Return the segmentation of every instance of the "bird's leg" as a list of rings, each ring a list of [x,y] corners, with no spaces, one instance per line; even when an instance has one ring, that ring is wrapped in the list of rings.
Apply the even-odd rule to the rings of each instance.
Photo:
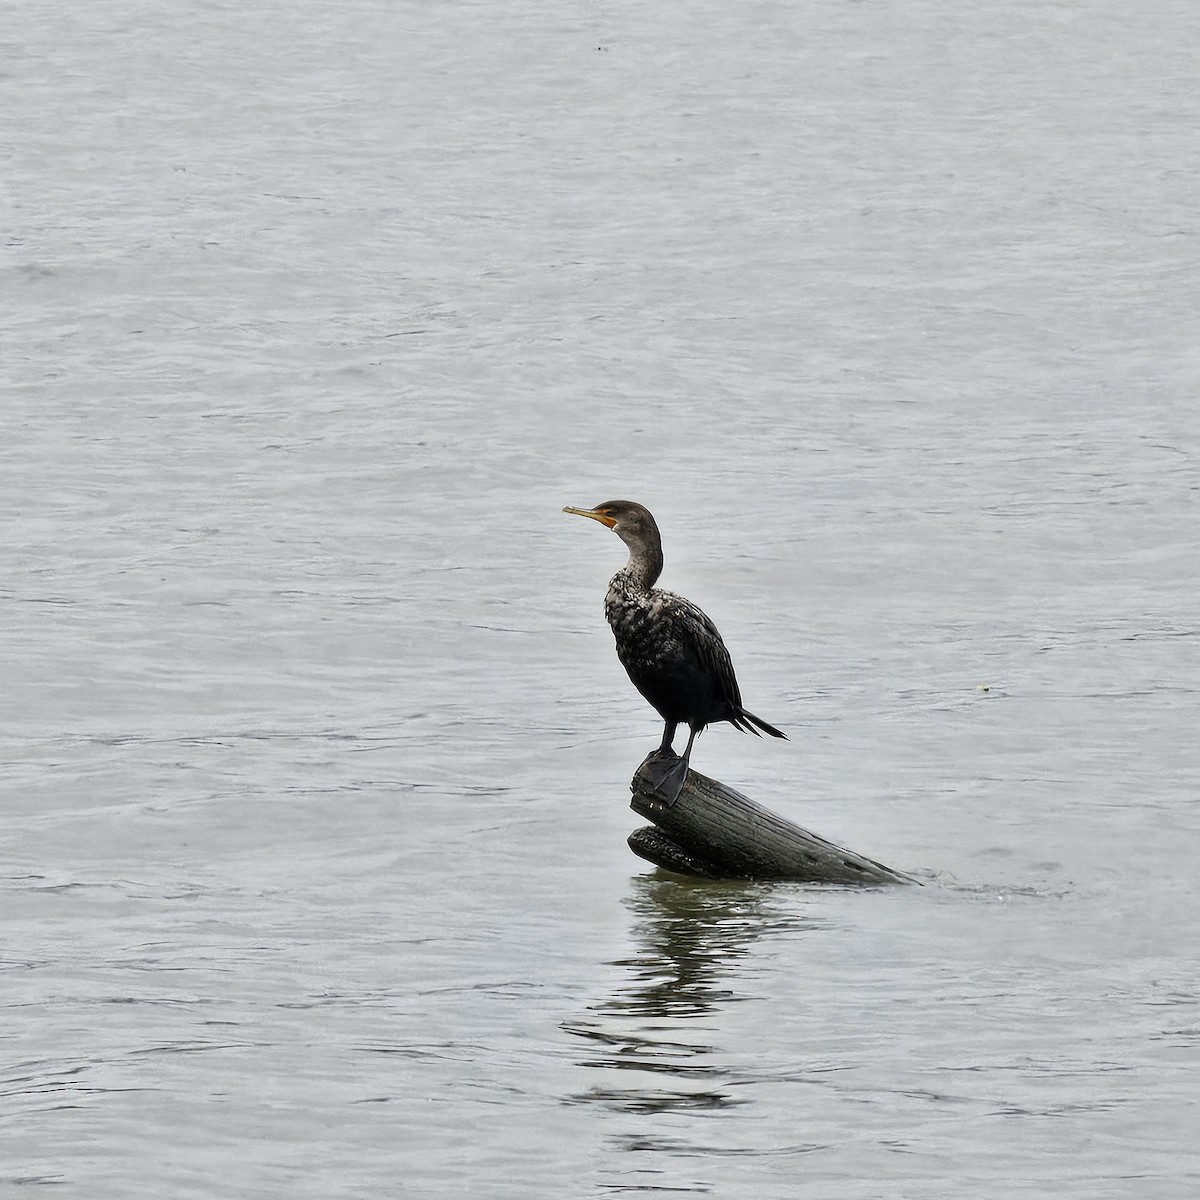
[[[667,756],[674,757],[673,741],[677,727],[677,722],[665,721],[664,733],[662,742],[656,754],[665,757]]]
[[[694,741],[700,729],[699,727],[691,727],[691,731],[682,759],[685,769],[690,759],[690,755]]]
[[[640,772],[651,785],[651,789],[670,807],[676,803],[686,781],[689,757],[698,729],[693,727],[683,757],[676,756],[671,745],[676,725],[668,722],[663,744],[642,765]]]

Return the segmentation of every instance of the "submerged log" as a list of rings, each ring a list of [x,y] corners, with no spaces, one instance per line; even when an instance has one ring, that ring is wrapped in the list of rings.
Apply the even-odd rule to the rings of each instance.
[[[689,769],[682,792],[671,807],[664,803],[643,773],[643,764],[633,776],[631,809],[655,824],[635,831],[627,840],[634,853],[658,866],[682,874],[713,879],[762,879],[849,885],[877,885],[920,882],[910,876],[842,848],[785,819],[716,780]]]

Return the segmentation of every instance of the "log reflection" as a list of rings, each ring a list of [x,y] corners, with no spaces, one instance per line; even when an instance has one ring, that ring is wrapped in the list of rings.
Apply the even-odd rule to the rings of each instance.
[[[721,1018],[730,1005],[755,998],[752,988],[757,969],[749,952],[755,943],[771,933],[819,925],[798,911],[797,891],[750,882],[700,882],[663,875],[635,877],[628,899],[634,954],[613,964],[623,970],[623,981],[613,995],[590,1009],[591,1016],[563,1027],[589,1044],[579,1065],[604,1074],[593,1087],[567,1099],[573,1103],[600,1103],[617,1110],[635,1113],[722,1108],[746,1102],[736,1094],[736,1077],[721,1051]]]

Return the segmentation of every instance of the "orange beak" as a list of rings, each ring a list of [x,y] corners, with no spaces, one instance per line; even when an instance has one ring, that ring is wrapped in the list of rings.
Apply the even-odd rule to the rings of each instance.
[[[569,506],[565,506],[563,510],[566,513],[591,518],[611,529],[616,525],[615,519],[602,512],[592,509],[585,509]]]

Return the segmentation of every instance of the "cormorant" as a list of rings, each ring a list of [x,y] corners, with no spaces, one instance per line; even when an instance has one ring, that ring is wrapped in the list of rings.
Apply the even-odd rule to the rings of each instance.
[[[726,721],[743,731],[786,739],[785,734],[745,709],[727,648],[712,620],[697,606],[679,595],[653,587],[663,568],[661,537],[653,515],[643,506],[632,501],[614,500],[586,509],[568,506],[562,511],[594,519],[614,531],[630,549],[628,563],[610,580],[604,612],[614,634],[618,657],[638,691],[657,711],[665,723],[662,743],[642,768],[669,806],[675,803],[685,782],[692,745],[698,733],[709,724]],[[682,759],[675,754],[672,743],[678,724],[687,724],[690,734]]]

